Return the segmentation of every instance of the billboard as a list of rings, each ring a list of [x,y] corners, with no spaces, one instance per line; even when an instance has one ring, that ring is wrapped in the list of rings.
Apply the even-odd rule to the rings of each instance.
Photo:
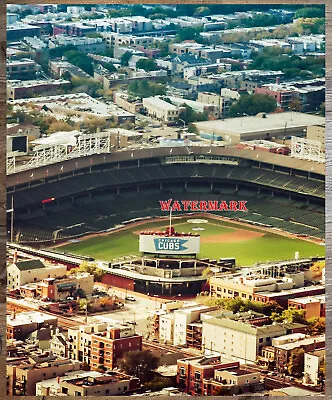
[[[139,242],[139,249],[141,252],[161,254],[176,255],[195,254],[199,253],[200,249],[200,236],[169,236],[141,234]]]

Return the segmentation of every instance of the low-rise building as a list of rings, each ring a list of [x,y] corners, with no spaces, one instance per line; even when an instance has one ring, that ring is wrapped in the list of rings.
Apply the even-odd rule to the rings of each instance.
[[[106,51],[106,44],[103,38],[98,37],[94,38],[90,37],[74,37],[67,35],[59,35],[50,38],[49,43],[49,47],[50,49],[62,46],[72,45],[76,47],[80,51],[86,53],[86,54],[90,52],[95,53],[100,53]]]
[[[56,316],[53,316],[49,314],[45,314],[37,311],[32,311],[17,313],[14,311],[9,315],[7,315],[6,332],[7,339],[11,339],[24,340],[27,336],[33,332],[42,328],[56,328],[58,324],[58,320]]]
[[[174,331],[173,344],[176,346],[187,346],[187,327],[189,323],[200,321],[201,315],[207,312],[214,311],[217,307],[201,305],[197,305],[195,306],[191,306],[182,308],[174,311]],[[197,334],[195,339],[198,340]]]
[[[216,105],[218,109],[218,118],[219,118],[223,119],[228,117],[229,115],[229,109],[231,105],[234,100],[230,97],[221,95],[219,96],[218,94],[206,92],[199,92],[198,95],[198,101],[209,104]],[[238,93],[238,97],[240,96]]]
[[[287,110],[292,108],[298,111],[305,112],[318,110],[321,103],[325,102],[325,79],[310,79],[312,80],[289,82],[280,84],[280,83],[265,85],[256,88],[254,93],[261,94],[266,94],[275,99],[280,106],[282,108]]]
[[[104,32],[100,35],[102,35],[106,42],[109,47],[120,46],[139,46],[146,47],[152,44],[155,40],[155,38],[151,36],[137,36],[126,34],[121,34],[114,32]],[[143,48],[138,50],[143,51]]]
[[[236,361],[224,360],[219,356],[199,356],[190,358],[177,360],[177,384],[180,390],[190,395],[203,396],[204,394],[204,382],[205,380],[214,378],[214,374],[216,370],[227,369],[234,369],[239,368],[239,362]]]
[[[258,391],[264,389],[264,385],[261,381],[261,376],[259,372],[253,372],[238,368],[234,368],[218,369],[214,371],[214,377],[211,379],[204,379],[204,396],[223,395],[234,395]]]
[[[324,375],[322,371],[325,367],[326,359],[326,349],[313,350],[315,351],[306,352],[304,355],[304,367],[303,384],[311,384],[316,386],[321,383]]]
[[[325,124],[321,124],[323,125],[316,125],[308,126],[307,129],[307,139],[317,141],[321,143],[321,150],[325,152]]]
[[[10,124],[7,124],[7,128],[6,131],[7,135],[9,135],[13,136],[20,135],[27,136],[29,141],[34,140],[40,137],[40,130],[39,126],[33,124],[27,123],[14,123]]]
[[[96,370],[101,367],[108,369],[113,369],[116,365],[118,360],[128,351],[136,351],[142,349],[142,336],[138,334],[135,334],[135,329],[130,325],[124,325],[116,327],[109,327],[103,332],[92,334],[91,339],[91,360],[90,364],[92,370]]]
[[[113,98],[114,103],[123,109],[131,113],[137,113],[141,111],[143,107],[143,103],[137,100],[130,102],[127,94],[116,91],[114,91]]]
[[[36,384],[36,396],[93,396],[114,396],[123,394],[127,394],[140,388],[139,378],[129,376],[118,372],[101,373],[96,371],[84,371],[80,370],[73,373],[67,374],[59,379],[50,379],[41,381]]]
[[[96,32],[96,28],[95,26],[80,22],[64,22],[60,23],[55,23],[53,27],[53,36],[62,35],[76,36],[80,37],[84,36],[88,33]]]
[[[316,318],[325,317],[325,295],[319,295],[317,296],[313,296],[301,297],[293,299],[288,299],[288,307],[293,307],[299,310],[305,310],[305,318],[308,320],[312,318]]]
[[[38,259],[34,259],[26,261],[18,261],[12,264],[7,267],[7,288],[13,290],[18,289],[25,284],[40,281],[46,278],[54,278],[61,277],[65,275],[67,270],[66,266],[62,265],[56,265],[49,266],[44,264]]]
[[[65,80],[61,79],[57,80],[49,79],[51,80],[35,80],[31,81],[9,80],[7,82],[7,99],[12,100],[31,97],[37,97],[40,93],[49,94],[56,94],[59,92],[67,90],[71,85],[70,81]]]
[[[303,297],[312,296],[325,295],[325,285],[310,285],[308,286],[300,287],[287,290],[283,290],[279,292],[259,292],[254,295],[253,299],[256,301],[264,302],[264,303],[272,301],[277,302],[281,307],[287,308],[289,300]]]
[[[175,124],[179,116],[180,111],[184,109],[183,107],[178,107],[163,100],[157,96],[152,97],[143,98],[143,105],[146,110],[148,115],[160,121],[171,124]]]
[[[274,137],[277,138],[296,136],[302,137],[305,129],[310,125],[320,124],[321,125],[325,123],[324,117],[310,114],[295,112],[285,112],[281,113],[272,113],[266,114],[262,113],[255,116],[244,116],[236,118],[229,118],[225,120],[220,120],[196,122],[194,124],[200,132],[211,133],[222,136],[223,140],[232,144],[236,144],[242,141],[254,140],[261,139],[266,140]]]
[[[38,297],[43,299],[47,299],[55,301],[64,300],[68,297],[73,297],[89,295],[93,292],[94,276],[87,273],[78,274],[59,278],[45,278],[38,282],[21,286],[20,290],[22,297]]]
[[[170,96],[168,96],[168,99],[176,106],[183,106],[185,105],[189,107],[196,112],[201,113],[206,115],[209,120],[218,119],[220,114],[219,107],[217,104],[206,103],[199,101],[188,100],[180,97]]]
[[[7,79],[15,80],[13,79],[25,80],[34,79],[37,73],[42,68],[34,60],[30,59],[20,59],[18,60],[7,60],[6,67]]]
[[[60,333],[59,329],[57,328],[49,343],[49,349],[52,353],[53,354],[59,357],[68,357],[68,348],[67,337],[64,333]]]
[[[240,276],[233,276],[233,275],[221,277],[212,277],[210,281],[210,290],[211,296],[222,298],[234,298],[239,297],[244,300],[253,300],[256,293],[263,292],[275,292],[293,288],[294,284],[292,279],[287,278],[281,279],[274,278],[270,276],[250,274],[252,275]]]
[[[10,396],[36,396],[36,383],[45,380],[63,376],[65,373],[80,370],[81,363],[70,359],[62,358],[52,355],[48,352],[42,353],[34,353],[32,352],[27,360],[9,363],[8,362],[6,367],[7,381],[7,394]]]
[[[19,41],[20,40],[24,37],[40,37],[41,33],[41,29],[39,26],[31,25],[29,24],[17,22],[13,24],[9,24],[6,29],[6,36],[7,42]]]
[[[80,78],[89,79],[92,77],[80,68],[74,65],[67,61],[59,60],[50,60],[49,63],[49,72],[52,78],[60,78],[64,75],[67,76]]]
[[[275,366],[278,371],[283,373],[285,372],[289,372],[290,359],[295,357],[295,362],[297,366],[296,375],[302,375],[304,367],[304,353],[313,351],[319,349],[325,349],[325,334],[317,337],[307,337],[301,340],[287,342],[282,344],[275,344]]]
[[[264,346],[271,345],[273,338],[293,332],[293,329],[305,329],[305,325],[297,324],[293,325],[291,324],[287,326],[283,324],[269,324],[268,317],[257,315],[251,312],[238,315],[221,312],[217,315],[202,314],[202,319],[203,326],[202,335],[202,345],[206,352],[220,352],[223,356],[237,359],[242,362],[255,362],[259,354],[260,356]]]
[[[103,367],[110,369],[114,368],[118,359],[127,351],[134,350],[142,350],[142,335],[135,334],[135,330],[132,325],[127,325],[119,324],[116,326],[110,326],[107,322],[102,322],[80,327],[76,329],[72,328],[68,330],[68,354],[71,359],[77,360],[88,363],[92,370],[98,370],[98,368]]]

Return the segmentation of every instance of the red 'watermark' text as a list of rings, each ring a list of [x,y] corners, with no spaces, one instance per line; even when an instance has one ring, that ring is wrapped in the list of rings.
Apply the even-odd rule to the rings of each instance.
[[[246,206],[247,201],[237,201],[233,200],[227,201],[220,201],[206,200],[208,201],[200,200],[182,200],[180,201],[176,200],[170,199],[166,201],[159,200],[161,211],[224,211],[240,211],[247,212],[248,210]]]

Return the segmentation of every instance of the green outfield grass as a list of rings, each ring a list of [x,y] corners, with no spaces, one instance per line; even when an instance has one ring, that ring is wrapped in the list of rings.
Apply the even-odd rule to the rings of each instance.
[[[257,262],[274,261],[294,258],[294,252],[299,251],[301,257],[307,257],[325,254],[325,247],[299,239],[294,239],[279,235],[262,231],[258,229],[240,226],[240,225],[213,219],[207,219],[209,223],[195,224],[187,222],[188,217],[178,220],[174,220],[172,224],[176,229],[177,232],[196,232],[191,229],[197,227],[202,227],[205,231],[199,231],[202,238],[216,235],[220,235],[233,233],[238,229],[243,229],[249,231],[262,232],[265,236],[258,237],[243,241],[237,242],[235,235],[232,242],[223,243],[222,240],[218,243],[201,243],[201,251],[198,257],[207,257],[217,259],[227,257],[235,257],[239,265],[251,265]],[[156,230],[167,227],[167,222],[163,221],[147,223],[143,225],[130,228],[124,231],[95,237],[66,245],[60,248],[65,252],[93,257],[98,260],[102,260],[109,261],[118,257],[129,255],[139,255],[138,246],[138,239],[137,231],[149,229]]]

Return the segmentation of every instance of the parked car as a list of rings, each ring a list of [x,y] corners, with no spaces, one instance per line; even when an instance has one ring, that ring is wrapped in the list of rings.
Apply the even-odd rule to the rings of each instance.
[[[125,299],[129,301],[136,301],[136,299],[132,296],[128,295],[130,296],[126,296]]]

